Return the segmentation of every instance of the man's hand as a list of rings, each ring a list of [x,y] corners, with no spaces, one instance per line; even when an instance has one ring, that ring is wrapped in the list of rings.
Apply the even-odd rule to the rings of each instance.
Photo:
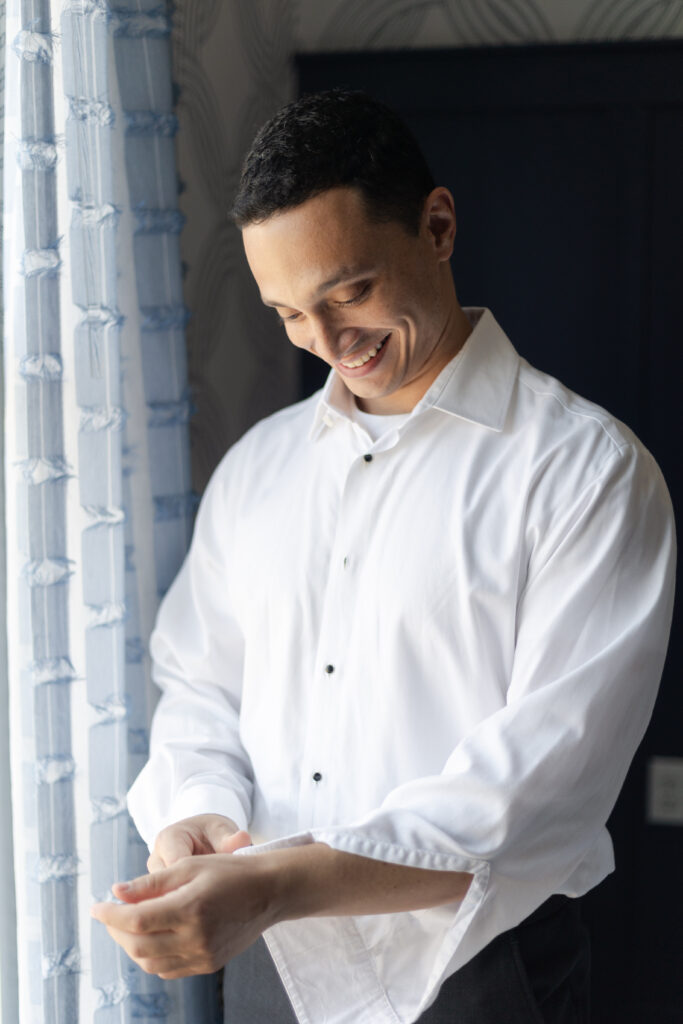
[[[262,932],[275,921],[260,857],[236,858],[227,853],[207,856],[184,857],[168,867],[126,883],[116,883],[111,891],[126,904],[102,903],[92,906],[91,915],[105,925],[110,935],[144,971],[168,979],[214,972],[254,942]],[[247,833],[234,834],[233,841],[240,835],[249,841]]]
[[[184,857],[206,854],[221,853],[230,853],[239,848],[250,844],[251,840],[247,833],[239,830],[236,824],[230,819],[218,814],[203,814],[184,819],[165,828],[157,836],[153,850],[147,862],[147,868],[151,873],[172,865]]]

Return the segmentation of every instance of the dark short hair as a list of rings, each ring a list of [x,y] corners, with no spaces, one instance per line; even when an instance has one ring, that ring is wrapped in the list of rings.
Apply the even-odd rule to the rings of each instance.
[[[415,139],[401,118],[384,104],[363,92],[334,89],[304,96],[280,109],[258,132],[245,160],[232,214],[239,228],[265,220],[274,214],[297,206],[316,195],[335,187],[355,187],[362,194],[369,216],[376,221],[399,221],[411,234],[417,234],[425,198],[435,186],[431,172]]]

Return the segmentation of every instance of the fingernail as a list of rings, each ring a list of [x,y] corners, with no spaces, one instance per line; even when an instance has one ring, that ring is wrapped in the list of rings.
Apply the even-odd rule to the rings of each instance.
[[[127,892],[131,887],[129,883],[125,882],[116,882],[112,888],[116,887],[115,888],[122,892]]]

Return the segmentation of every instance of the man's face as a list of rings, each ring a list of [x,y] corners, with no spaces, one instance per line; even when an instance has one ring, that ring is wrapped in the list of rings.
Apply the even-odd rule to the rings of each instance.
[[[334,188],[243,230],[245,253],[265,304],[275,308],[292,343],[314,353],[335,369],[365,411],[380,413],[408,412],[416,403],[455,352],[454,329],[458,309],[448,263],[455,229],[452,199],[446,189],[437,189],[427,198],[418,236],[411,235],[399,222],[377,223],[369,218],[361,194],[353,188]]]

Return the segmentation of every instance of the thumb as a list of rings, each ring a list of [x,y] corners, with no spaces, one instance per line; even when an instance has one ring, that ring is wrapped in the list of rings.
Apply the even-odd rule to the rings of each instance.
[[[225,848],[226,841],[232,840],[233,836],[240,833],[235,823],[229,819],[218,815],[216,815],[207,821],[205,828],[205,834],[212,851],[216,853],[221,852],[231,852],[231,850]]]
[[[126,882],[116,882],[111,887],[113,895],[117,898],[127,903],[135,903],[158,897],[179,888],[187,880],[182,872],[177,869],[170,869],[166,868],[134,879]]]
[[[250,835],[245,830],[241,830],[232,834],[225,835],[220,839],[217,847],[214,847],[217,853],[233,853],[238,849],[253,845]]]

